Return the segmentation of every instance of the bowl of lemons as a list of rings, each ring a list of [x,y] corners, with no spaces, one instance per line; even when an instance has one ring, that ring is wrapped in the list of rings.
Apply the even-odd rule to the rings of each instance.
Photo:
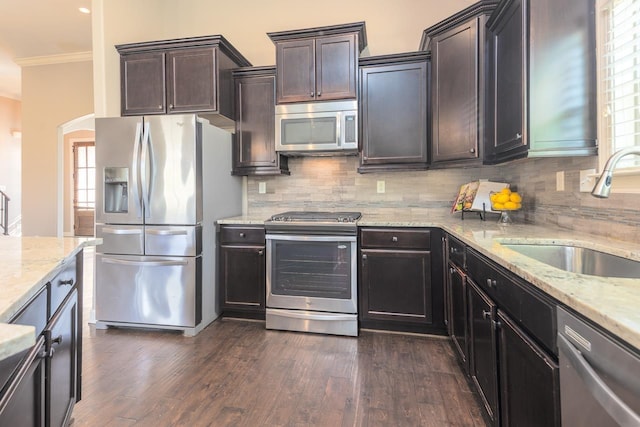
[[[518,192],[512,191],[508,188],[505,188],[500,191],[490,193],[490,198],[491,206],[493,211],[500,211],[501,215],[498,223],[506,225],[512,222],[511,216],[508,213],[521,209],[522,197]]]

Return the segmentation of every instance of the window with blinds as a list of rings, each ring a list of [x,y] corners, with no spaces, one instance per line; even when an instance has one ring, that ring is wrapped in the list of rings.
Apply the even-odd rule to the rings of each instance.
[[[611,154],[621,149],[632,146],[640,146],[640,0],[602,0],[599,4],[599,75],[601,111],[600,156],[602,165]],[[618,168],[640,168],[640,156],[626,156],[618,164]]]

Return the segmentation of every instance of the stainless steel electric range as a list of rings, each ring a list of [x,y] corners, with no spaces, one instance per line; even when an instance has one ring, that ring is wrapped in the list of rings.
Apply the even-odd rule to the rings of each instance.
[[[357,336],[358,332],[357,307],[357,221],[362,215],[358,212],[287,212],[275,215],[265,222],[266,238],[267,287],[266,306],[266,328],[273,329]]]

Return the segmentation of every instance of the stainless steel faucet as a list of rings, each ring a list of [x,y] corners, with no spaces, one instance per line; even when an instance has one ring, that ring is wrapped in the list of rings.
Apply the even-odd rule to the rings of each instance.
[[[611,186],[613,171],[621,158],[631,154],[640,155],[640,146],[633,146],[618,151],[609,158],[599,179],[595,185],[591,193],[594,197],[605,198],[609,197]]]

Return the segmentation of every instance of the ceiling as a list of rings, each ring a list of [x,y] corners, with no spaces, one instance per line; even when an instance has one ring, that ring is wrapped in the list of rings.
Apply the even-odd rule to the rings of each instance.
[[[0,96],[21,100],[20,74],[20,68],[16,63],[21,59],[46,56],[51,56],[92,51],[91,15],[79,12],[78,7],[90,8],[91,0],[0,0]]]

